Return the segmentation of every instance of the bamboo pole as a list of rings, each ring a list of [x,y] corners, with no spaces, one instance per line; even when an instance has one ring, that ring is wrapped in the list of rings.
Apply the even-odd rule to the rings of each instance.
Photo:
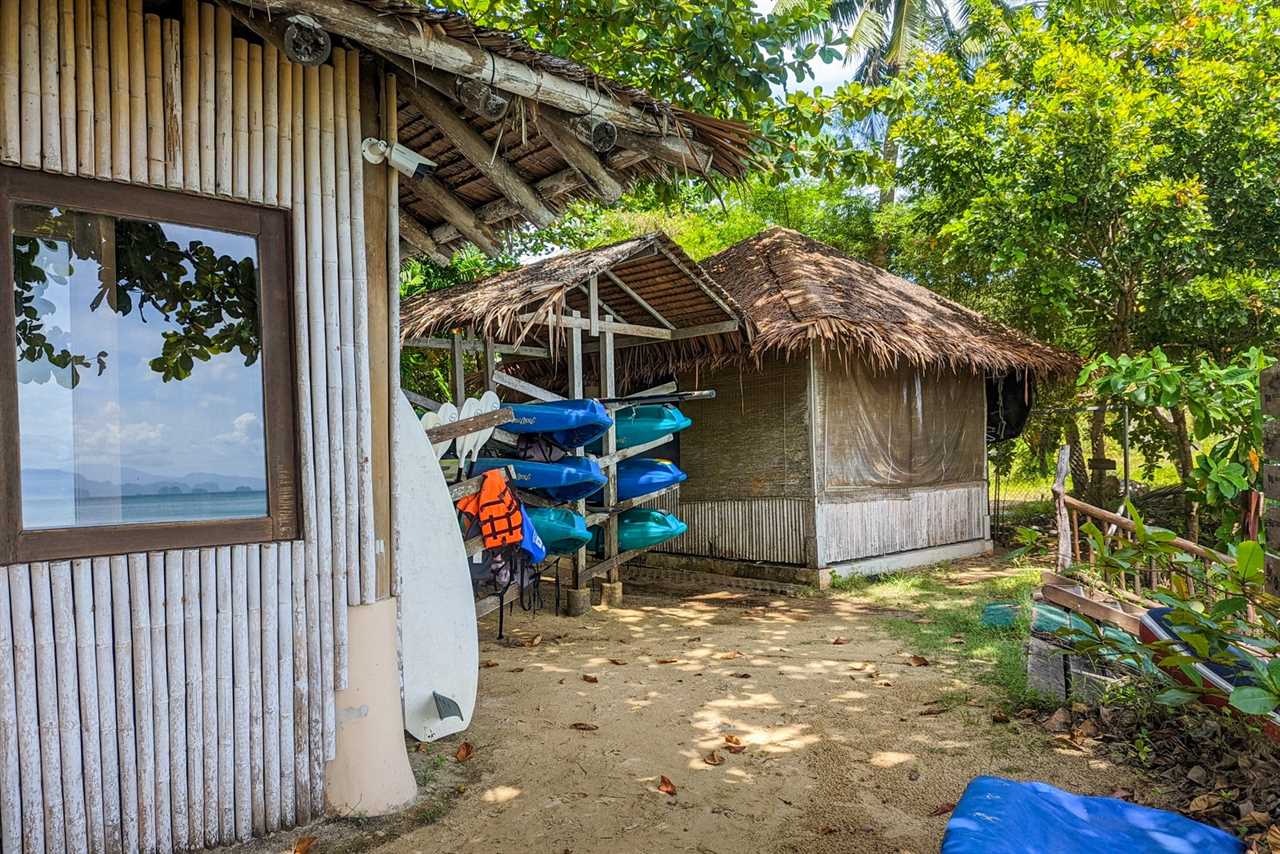
[[[84,790],[84,832],[88,851],[106,851],[106,825],[102,800],[102,737],[97,686],[97,633],[93,624],[93,575],[91,561],[79,559],[70,565],[70,580],[75,617],[76,655],[72,677],[77,680],[73,698],[78,703],[79,731],[74,738],[81,749]],[[4,641],[0,638],[0,649],[4,649]]]
[[[359,504],[357,420],[356,373],[354,342],[354,307],[349,142],[348,136],[346,51],[338,50],[333,53],[333,99],[334,179],[336,202],[339,330],[342,407],[343,465],[345,506],[343,512],[345,550],[341,561],[334,564],[335,634],[335,687],[342,690],[347,684],[348,647],[347,642],[347,610],[349,600],[358,601],[359,567]]]
[[[215,550],[206,548],[200,551],[200,591],[201,679],[203,750],[203,779],[201,800],[204,808],[204,847],[216,847],[221,839],[219,784],[220,733],[218,723],[219,684],[217,678],[218,657],[217,650],[218,631],[217,572],[217,561]]]
[[[72,0],[72,27],[74,42],[75,71],[76,139],[76,160],[78,174],[91,175],[96,174],[95,129],[94,104],[95,106],[93,51],[93,17],[91,0]]]
[[[258,204],[262,203],[264,196],[264,155],[263,52],[260,44],[248,44],[248,84],[247,103],[248,157],[247,195],[250,201]]]
[[[182,132],[183,188],[189,192],[197,192],[200,188],[200,125],[199,112],[201,108],[200,67],[201,60],[200,29],[200,8],[198,0],[183,0],[181,30],[181,54],[180,63],[182,94]]]
[[[293,127],[292,117],[293,109],[293,65],[281,55],[279,59],[278,91],[279,99],[278,117],[279,121],[278,162],[279,206],[286,208],[293,207],[293,145],[292,141]]]
[[[99,178],[112,179],[112,92],[110,62],[111,51],[109,23],[106,0],[92,0],[92,60],[93,82],[95,172]]]
[[[22,850],[22,792],[20,772],[21,759],[18,736],[19,725],[17,716],[13,627],[8,573],[0,570],[0,650],[4,650],[0,657],[0,718],[11,722],[9,726],[0,727],[0,850],[17,853]]]
[[[309,744],[310,710],[310,650],[306,591],[307,567],[318,561],[318,543],[326,534],[317,512],[319,462],[315,455],[313,404],[312,380],[316,369],[311,363],[310,290],[307,286],[311,253],[308,243],[307,178],[304,145],[305,138],[304,69],[295,64],[291,68],[291,117],[292,225],[294,256],[294,289],[295,361],[297,365],[299,418],[302,432],[299,455],[303,476],[303,504],[304,530],[309,532],[304,547],[293,547],[291,557],[291,587],[292,606],[290,642],[294,656],[292,666],[292,710],[294,789],[293,805],[295,824],[305,824],[311,818]]]
[[[233,52],[231,32],[231,12],[221,4],[214,9],[214,57],[216,69],[216,106],[211,124],[215,130],[216,182],[217,193],[221,195],[231,195],[233,182]]]
[[[149,181],[148,166],[147,112],[145,78],[144,20],[141,0],[127,0],[128,74],[129,79],[130,173],[134,182],[142,183]]]
[[[43,854],[46,844],[45,833],[44,800],[41,785],[40,732],[37,705],[37,672],[30,569],[27,565],[11,565],[8,570],[13,642],[15,704],[16,713],[12,723],[16,731],[21,784],[22,854]]]
[[[219,842],[225,845],[235,842],[234,753],[232,618],[232,560],[230,547],[221,547],[215,550],[217,597],[217,672],[218,778],[217,800],[219,815]]]
[[[21,161],[21,82],[20,37],[21,18],[19,0],[0,0],[0,162],[17,163]]]
[[[263,758],[262,769],[264,812],[263,833],[274,833],[280,829],[280,738],[279,713],[280,706],[278,597],[279,591],[279,549],[276,543],[261,545],[260,612],[260,657],[262,677],[260,703],[262,714],[262,736]],[[267,67],[276,67],[277,61],[273,56]]]
[[[252,835],[265,835],[264,748],[263,706],[262,607],[262,582],[261,549],[255,546],[247,549],[247,614],[248,714],[240,726],[248,731],[248,762],[250,789],[250,811]]]
[[[236,839],[241,842],[248,841],[252,834],[251,810],[250,745],[250,677],[248,601],[247,597],[248,569],[247,548],[242,545],[232,546],[232,630],[233,690],[234,802]]]
[[[40,0],[22,0],[20,8],[20,47],[21,61],[20,82],[21,138],[20,142],[22,166],[38,169],[41,165],[41,121],[40,6]]]
[[[130,114],[130,102],[128,10],[124,2],[108,2],[110,55],[109,70],[111,78],[111,141],[112,177],[118,181],[129,181],[131,177],[130,138],[131,129]]]
[[[279,200],[279,138],[280,134],[278,81],[280,69],[279,52],[275,46],[267,45],[263,48],[262,63],[262,130],[263,202],[269,205],[277,205]]]
[[[181,851],[190,847],[190,830],[188,787],[187,694],[186,685],[184,587],[185,558],[183,551],[173,550],[163,555],[163,576],[164,662],[167,679],[167,714],[169,727],[170,775],[170,832],[173,847]],[[176,31],[177,21],[166,21],[166,26]],[[181,152],[180,145],[174,153],[180,160]]]
[[[76,4],[80,0],[59,0],[58,58],[59,106],[61,114],[61,161],[66,174],[76,174],[77,168],[79,139],[78,126],[78,116],[79,104],[77,82]]]
[[[60,97],[59,52],[58,46],[59,24],[59,0],[39,0],[40,83],[41,97],[42,168],[47,171],[59,172],[63,170]]]
[[[194,848],[205,844],[204,764],[205,744],[203,717],[204,702],[202,664],[201,585],[201,554],[199,550],[190,549],[183,552],[182,591],[185,686],[185,717],[187,764],[188,845]]]
[[[277,586],[279,681],[279,713],[280,719],[279,764],[280,827],[293,827],[297,822],[296,789],[294,783],[294,635],[293,612],[293,545],[286,542],[279,545]],[[291,181],[292,177],[282,176]]]
[[[60,851],[67,848],[63,794],[53,621],[49,567],[47,563],[33,563],[30,567],[31,605],[35,644],[35,667],[36,705],[39,729],[39,747],[42,781],[45,834],[50,851]]]
[[[217,127],[217,107],[220,90],[216,49],[218,27],[214,7],[207,3],[200,3],[199,8],[200,19],[199,28],[200,76],[199,116],[200,188],[202,193],[213,195],[217,190],[217,172],[220,159],[218,151],[219,133]]]
[[[144,87],[147,139],[147,180],[151,185],[161,186],[165,185],[165,106],[164,102],[162,29],[159,15],[144,15]]]
[[[129,595],[128,602],[132,617],[133,691],[132,704],[126,712],[138,716],[135,729],[137,758],[137,796],[139,845],[146,851],[155,850],[157,842],[156,827],[155,740],[152,713],[153,708],[152,663],[147,558],[142,554],[127,555],[129,582]]]
[[[350,183],[355,366],[356,371],[357,427],[358,524],[359,536],[358,596],[349,593],[349,601],[370,604],[376,599],[376,562],[374,540],[372,465],[372,419],[368,317],[368,286],[364,212],[364,165],[361,149],[360,61],[358,53],[351,51],[347,63],[347,122]]]
[[[112,593],[111,597],[113,620],[113,642],[115,673],[115,720],[118,746],[122,841],[123,851],[130,852],[138,850],[141,838],[138,772],[138,744],[134,718],[133,631],[130,601],[130,588],[127,558],[123,556],[114,556],[109,559]]]
[[[173,849],[170,774],[171,768],[168,690],[165,597],[165,580],[166,576],[165,555],[159,551],[147,554],[147,584],[149,600],[144,600],[142,607],[149,607],[150,659],[152,695],[151,721],[155,767],[155,812],[156,846],[158,851],[169,851]]]
[[[248,44],[246,40],[237,38],[232,41],[232,102],[230,119],[232,127],[232,195],[242,199],[249,198],[249,109],[248,86]]]
[[[97,694],[97,714],[94,718],[98,724],[101,761],[102,797],[105,849],[110,854],[124,850],[121,822],[122,799],[120,754],[117,740],[115,678],[115,655],[112,619],[111,566],[107,558],[93,558],[89,568],[92,586],[91,604],[93,613]]]
[[[388,546],[391,556],[390,594],[394,596],[399,594],[401,570],[395,552],[399,537],[397,503],[399,444],[396,425],[400,408],[398,404],[400,377],[399,289],[400,285],[399,225],[399,178],[395,169],[387,168],[385,172],[387,184],[387,244],[386,248],[388,304],[388,351],[390,454],[390,501],[391,537]],[[390,143],[398,142],[398,98],[395,74],[384,75],[384,94],[383,113],[386,124],[385,139]]]
[[[163,93],[165,185],[170,189],[179,190],[184,188],[186,150],[184,144],[185,126],[181,34],[181,23],[176,20],[164,20],[162,30],[162,63]]]
[[[51,596],[51,609],[57,689],[56,704],[59,729],[62,796],[64,805],[66,843],[70,851],[82,851],[88,848],[88,838],[81,724],[78,692],[76,631],[73,599],[71,565],[69,561],[60,561],[49,565]]]
[[[303,69],[305,124],[304,155],[306,159],[307,283],[312,386],[317,508],[317,559],[307,561],[308,692],[310,699],[308,714],[310,802],[316,812],[323,808],[322,785],[324,732],[324,670],[332,671],[332,609],[322,608],[321,578],[331,577],[333,523],[331,505],[332,486],[326,366],[327,362],[325,331],[322,192],[320,137],[320,71],[313,66]]]

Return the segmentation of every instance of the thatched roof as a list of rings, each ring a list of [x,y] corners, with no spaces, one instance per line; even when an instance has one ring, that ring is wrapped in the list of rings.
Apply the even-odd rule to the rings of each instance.
[[[789,229],[774,226],[704,261],[702,266],[740,304],[754,332],[753,352],[758,356],[771,351],[789,354],[806,351],[813,342],[826,354],[844,358],[858,353],[880,366],[889,367],[902,361],[919,366],[942,366],[953,370],[990,371],[1029,370],[1043,376],[1069,374],[1079,367],[1075,356],[1037,341],[872,264],[848,256],[827,245]]]
[[[657,377],[693,360],[710,366],[740,356],[750,344],[741,327],[741,310],[730,296],[665,234],[654,233],[598,248],[558,255],[469,284],[455,286],[406,299],[401,306],[402,341],[440,336],[460,327],[505,344],[560,347],[565,334],[564,326],[546,326],[545,319],[589,314],[588,280],[596,275],[600,310],[620,323],[658,327],[655,311],[671,325],[671,340],[620,336],[618,362],[619,374],[635,380]],[[634,299],[638,295],[653,312]],[[625,291],[610,276],[626,285]],[[735,329],[716,328],[737,324]]]

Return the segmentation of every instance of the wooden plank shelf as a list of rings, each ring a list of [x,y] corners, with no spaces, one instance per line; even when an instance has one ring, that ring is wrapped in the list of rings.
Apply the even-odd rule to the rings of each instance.
[[[612,515],[616,515],[659,498],[675,491],[679,488],[679,484],[674,484],[658,491],[622,501],[610,508],[600,508],[595,510],[586,517],[587,525],[594,525],[606,520]]]
[[[474,433],[478,433],[491,428],[496,428],[508,423],[514,418],[514,412],[508,408],[501,408],[496,410],[428,429],[426,433],[428,440],[434,443],[452,440]]]

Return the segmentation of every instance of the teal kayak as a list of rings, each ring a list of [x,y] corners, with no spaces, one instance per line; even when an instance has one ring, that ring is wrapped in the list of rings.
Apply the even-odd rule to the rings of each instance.
[[[619,517],[619,548],[621,552],[651,547],[684,534],[688,526],[674,515],[650,508],[633,508],[622,513]],[[603,530],[597,526],[592,528],[592,548],[598,552],[603,549]]]
[[[524,511],[530,518],[549,555],[550,554],[571,554],[591,540],[591,535],[582,516],[565,508],[534,507],[525,505]]]
[[[681,431],[691,426],[693,422],[675,406],[664,404],[651,404],[631,407],[619,410],[614,413],[617,446],[619,450],[644,444]]]

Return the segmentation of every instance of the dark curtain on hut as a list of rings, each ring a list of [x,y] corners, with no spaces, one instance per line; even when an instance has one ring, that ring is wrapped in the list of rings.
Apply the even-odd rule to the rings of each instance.
[[[846,369],[830,369],[825,372],[824,421],[826,487],[915,487],[979,481],[984,477],[985,392],[982,377],[902,367],[891,371],[878,371],[863,362]]]

